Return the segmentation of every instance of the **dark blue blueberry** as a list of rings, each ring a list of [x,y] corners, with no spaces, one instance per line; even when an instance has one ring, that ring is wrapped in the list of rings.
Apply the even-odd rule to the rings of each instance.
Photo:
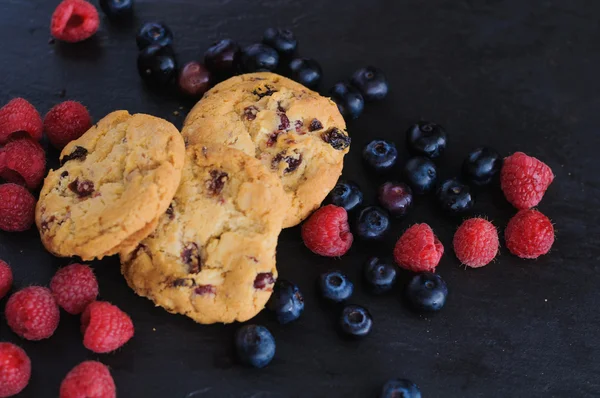
[[[373,325],[373,320],[371,315],[367,309],[361,306],[355,305],[349,305],[343,308],[339,321],[339,325],[343,333],[348,336],[358,338],[363,337],[369,334]]]
[[[136,42],[139,49],[141,50],[151,45],[170,46],[173,41],[173,35],[170,29],[166,25],[155,22],[147,22],[142,25],[136,37]]]
[[[358,185],[353,182],[347,181],[339,181],[334,188],[329,194],[327,200],[330,203],[343,208],[347,211],[351,211],[362,203],[363,199],[363,194]]]
[[[369,291],[375,294],[381,294],[390,291],[393,287],[396,281],[397,273],[397,265],[384,261],[377,257],[370,257],[364,265],[364,278]]]
[[[290,75],[292,79],[309,88],[314,89],[318,88],[322,78],[322,68],[316,60],[308,58],[295,58],[289,63]]]
[[[416,384],[408,380],[404,379],[392,379],[385,383],[378,398],[421,398],[421,394],[419,389]]]
[[[467,179],[469,181],[476,185],[482,186],[490,183],[494,177],[500,170],[502,166],[502,159],[498,152],[490,148],[482,147],[471,152],[464,161],[462,169],[464,175]]]
[[[369,240],[381,239],[390,229],[390,222],[388,214],[384,209],[376,206],[372,206],[362,209],[358,216],[356,226],[356,234],[361,238]]]
[[[392,141],[378,140],[373,140],[364,147],[362,153],[363,159],[366,165],[372,169],[379,172],[384,172],[389,170],[396,164],[398,153],[395,145]]]
[[[267,308],[274,313],[279,323],[284,324],[291,322],[299,318],[304,309],[304,298],[297,286],[285,280],[278,279],[275,283],[272,295],[267,304]]]
[[[271,47],[277,51],[280,55],[285,56],[289,56],[295,53],[298,44],[296,39],[292,31],[285,29],[268,28],[264,33],[263,38],[263,43]]]
[[[360,92],[353,86],[346,82],[339,82],[333,86],[330,92],[331,99],[336,103],[341,114],[345,117],[352,119],[358,118],[364,109],[364,100]]]
[[[389,90],[387,79],[382,71],[372,66],[367,66],[356,71],[352,78],[352,82],[359,90],[366,101],[376,101],[385,98]]]
[[[409,159],[404,168],[403,173],[405,179],[412,189],[415,194],[423,194],[432,190],[436,184],[437,172],[436,165],[429,158],[423,157],[414,157]]]
[[[235,346],[239,360],[244,364],[258,368],[262,368],[270,363],[275,354],[276,346],[274,338],[266,327],[257,325],[244,325],[236,332],[235,339]]]
[[[138,71],[143,80],[150,85],[157,87],[165,87],[173,80],[177,73],[177,63],[173,52],[170,47],[165,47],[158,45],[151,45],[141,50],[138,55],[137,62]]]
[[[272,71],[277,68],[279,60],[279,55],[273,48],[261,43],[257,43],[245,47],[242,52],[241,59],[242,67],[245,72]]]
[[[425,272],[416,275],[411,279],[406,288],[406,298],[413,309],[420,312],[430,312],[439,311],[445,304],[448,293],[447,285],[441,277],[437,274],[429,272]]]
[[[190,61],[182,67],[178,75],[178,85],[181,92],[186,95],[198,99],[210,88],[212,81],[212,76],[210,71],[203,65],[195,61]]]
[[[468,185],[462,183],[457,179],[448,179],[441,184],[437,191],[437,198],[442,209],[451,213],[461,213],[470,210],[473,206],[475,201]]]
[[[100,7],[109,19],[114,20],[122,20],[127,19],[132,17],[133,13],[133,0],[100,0],[99,3]]]
[[[426,156],[430,158],[436,158],[440,156],[446,148],[447,140],[447,135],[443,127],[434,123],[424,121],[420,121],[409,128],[406,132],[408,149],[414,155]]]
[[[412,206],[413,200],[413,196],[411,188],[406,183],[386,182],[379,187],[378,195],[379,203],[395,217],[402,217],[406,215],[408,211]]]
[[[204,55],[204,62],[207,68],[213,72],[218,73],[232,73],[238,66],[241,53],[239,45],[234,41],[230,39],[223,39],[211,45]]]
[[[326,299],[336,302],[341,302],[346,300],[352,296],[354,286],[352,282],[348,278],[348,277],[339,271],[330,271],[320,275],[318,281],[318,286],[321,296]]]

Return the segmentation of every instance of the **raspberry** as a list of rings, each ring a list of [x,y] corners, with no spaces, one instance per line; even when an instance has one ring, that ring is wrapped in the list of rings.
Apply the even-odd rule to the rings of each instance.
[[[67,144],[83,135],[92,125],[92,121],[87,109],[81,103],[74,101],[66,101],[55,106],[47,113],[44,119],[44,129],[50,141],[55,148],[62,149]]]
[[[307,248],[319,255],[331,257],[343,256],[351,247],[353,240],[353,236],[349,228],[347,212],[344,208],[333,205],[327,205],[315,211],[307,221],[302,225],[301,232],[302,238]]]
[[[134,326],[129,316],[117,307],[107,302],[97,301],[90,304],[83,313],[81,319],[82,324],[81,327],[84,338],[83,343],[86,348],[97,353],[105,353],[113,351],[119,348],[127,342],[134,335]]]
[[[424,223],[422,224],[416,224],[407,229],[397,242],[394,249],[394,257],[397,264],[401,267],[414,272],[434,271],[440,260],[444,252],[444,248],[442,244],[434,234],[430,226]]]
[[[463,222],[454,235],[453,244],[454,250],[457,257],[462,263],[470,267],[476,268],[484,266],[491,262],[496,256],[498,252],[499,242],[498,234],[496,229],[492,223],[482,218],[472,218]]]
[[[32,194],[23,187],[14,183],[0,184],[0,230],[9,231],[24,231],[30,228],[34,221],[35,203],[35,199]]]
[[[56,8],[52,16],[50,29],[52,36],[59,40],[74,43],[88,39],[96,33],[99,27],[100,22],[97,10],[91,3],[83,0],[64,0]]]
[[[529,156],[521,152],[517,152],[505,159],[501,171],[501,187],[507,200],[518,209],[527,209],[538,205],[554,178],[552,171],[549,166],[537,159]]]
[[[534,259],[544,254],[548,253],[554,241],[554,228],[550,220],[544,214],[534,209],[520,210],[516,215],[512,217],[507,226],[505,232],[505,237],[506,245],[511,253],[521,258]]]
[[[72,369],[66,376],[62,382],[60,388],[59,398],[112,398],[116,397],[116,389],[114,381],[107,367],[102,363],[95,361],[84,361]]]
[[[0,300],[7,294],[10,289],[12,285],[13,279],[12,271],[8,264],[0,259]]]
[[[43,128],[41,116],[33,106],[29,102],[22,98],[15,98],[8,103],[4,107],[0,108],[0,144],[5,144],[13,133],[20,132],[25,132],[37,141],[41,140]]]
[[[39,143],[27,137],[23,137],[9,142],[0,150],[0,177],[8,181],[25,185],[30,189],[36,189],[44,177],[45,173],[46,163],[45,152]]]
[[[89,304],[95,301],[99,291],[98,284],[92,269],[88,266],[80,264],[72,264],[58,270],[50,282],[50,288],[58,305],[69,313],[74,315],[82,313]]]
[[[56,329],[59,323],[59,308],[54,299],[50,290],[44,287],[36,286],[31,286],[23,289],[13,294],[9,299],[6,305],[5,313],[8,325],[17,335],[28,340],[40,340],[50,337]]]
[[[31,360],[23,349],[13,344],[6,342],[0,342],[0,397],[10,397],[15,395],[22,391],[28,385],[31,373]]]

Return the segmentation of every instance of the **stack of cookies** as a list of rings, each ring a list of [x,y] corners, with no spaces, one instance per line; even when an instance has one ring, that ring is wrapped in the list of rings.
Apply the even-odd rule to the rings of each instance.
[[[280,229],[296,225],[317,208],[339,178],[350,142],[343,119],[333,102],[286,78],[270,73],[253,73],[232,78],[211,89],[188,115],[181,135],[169,122],[147,115],[129,115],[125,110],[111,113],[79,139],[68,144],[61,154],[61,168],[50,172],[44,183],[36,211],[36,220],[44,245],[57,256],[80,256],[84,261],[120,253],[123,274],[131,288],[171,312],[183,314],[201,323],[244,321],[256,315],[266,304],[277,276],[274,256]]]

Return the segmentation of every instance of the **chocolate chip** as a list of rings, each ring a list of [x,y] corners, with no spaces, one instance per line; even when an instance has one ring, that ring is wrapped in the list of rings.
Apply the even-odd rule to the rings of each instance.
[[[218,170],[211,170],[210,173],[211,179],[207,181],[206,185],[210,195],[215,196],[220,194],[225,184],[228,179],[228,173]]]
[[[317,119],[315,117],[311,122],[309,126],[309,131],[311,132],[322,129],[323,127],[322,123]]]
[[[277,154],[272,160],[271,165],[273,169],[278,169],[280,161],[285,161],[288,165],[284,171],[284,173],[289,173],[295,171],[301,164],[303,159],[301,153],[297,158],[290,156],[285,156],[286,152],[284,151]]]
[[[216,290],[215,286],[211,285],[199,285],[194,291],[195,294],[200,295],[205,295],[209,294],[216,295]]]
[[[255,119],[257,114],[259,110],[254,106],[249,106],[244,109],[244,115],[246,119],[250,121]]]
[[[278,91],[266,84],[262,90],[259,88],[255,89],[252,93],[258,97],[260,99],[266,96],[270,96]]]
[[[191,243],[186,244],[181,254],[181,258],[184,263],[188,266],[188,273],[196,273],[200,272],[202,264],[198,245],[193,242],[189,242]]]
[[[60,162],[61,166],[68,161],[73,160],[85,160],[86,157],[89,151],[85,148],[80,146],[76,146],[74,150],[68,155],[67,155],[60,159]]]
[[[83,180],[81,181],[77,178],[69,184],[68,188],[75,193],[80,197],[86,197],[92,195],[94,192],[94,182],[87,180]]]
[[[173,204],[171,203],[166,211],[166,215],[167,214],[169,219],[172,220],[174,219],[174,213]]]
[[[173,287],[194,287],[196,284],[195,280],[190,278],[178,278],[173,281],[172,284]]]
[[[253,285],[255,289],[259,289],[261,290],[265,289],[268,285],[271,285],[275,283],[275,279],[273,278],[273,274],[269,272],[270,273],[259,273],[256,277]]]
[[[62,178],[64,178],[68,176],[69,175],[68,171],[63,171],[60,176]]]
[[[339,150],[344,150],[349,146],[351,141],[350,137],[337,128],[334,127],[321,134],[322,139],[327,143],[331,145],[334,149]]]
[[[296,120],[294,123],[295,128],[296,132],[301,133],[303,132],[301,130],[303,126],[303,121],[301,120]]]

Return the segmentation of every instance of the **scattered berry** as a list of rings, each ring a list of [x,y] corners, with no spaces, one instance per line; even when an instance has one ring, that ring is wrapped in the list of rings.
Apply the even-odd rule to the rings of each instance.
[[[318,288],[321,296],[325,299],[335,302],[341,302],[347,300],[352,296],[354,288],[353,284],[346,275],[339,271],[329,271],[320,275],[318,279]]]
[[[379,398],[421,398],[421,394],[419,389],[416,384],[408,380],[404,379],[392,379],[385,383],[382,388]]]
[[[32,194],[23,187],[19,185],[10,183],[0,185],[0,230],[11,232],[28,230],[34,222],[35,208],[36,201]]]
[[[183,66],[178,77],[178,84],[181,92],[191,97],[199,98],[210,88],[211,82],[211,74],[205,66],[195,61],[191,61]]]
[[[242,363],[251,366],[258,368],[262,368],[269,364],[275,355],[276,347],[275,340],[270,332],[266,327],[257,325],[244,325],[236,332],[235,339],[235,345],[238,357]]]
[[[88,39],[96,33],[99,27],[100,22],[98,13],[95,7],[90,3],[84,0],[63,0],[57,7],[52,15],[51,24],[51,35],[55,38],[62,41],[73,43],[82,41]]]
[[[84,361],[71,370],[62,381],[60,388],[59,398],[116,398],[116,386],[108,368],[102,363],[95,361]]]
[[[41,117],[35,108],[29,102],[22,98],[15,98],[1,108],[0,109],[0,144],[4,144],[9,141],[11,135],[18,132],[25,132],[31,136],[34,140],[38,141],[42,138],[43,126]]]
[[[88,305],[81,317],[81,328],[84,335],[83,343],[86,348],[96,353],[105,353],[113,351],[119,348],[131,339],[134,333],[134,326],[129,316],[117,307],[107,302],[97,301]]]
[[[366,284],[370,292],[374,294],[381,294],[390,291],[393,287],[396,281],[397,273],[396,267],[391,263],[384,261],[377,257],[370,257],[365,264],[363,273]]]
[[[441,184],[437,191],[437,199],[442,209],[450,213],[456,214],[465,212],[471,209],[475,202],[473,195],[471,194],[469,186],[461,183],[458,179],[448,179]]]
[[[0,300],[7,295],[11,288],[13,282],[13,278],[12,271],[9,265],[5,261],[0,260]]]
[[[131,18],[133,15],[133,0],[100,0],[99,3],[100,7],[107,17],[113,20],[123,20]]]
[[[58,305],[69,313],[74,315],[82,313],[90,303],[95,301],[99,291],[97,281],[92,269],[88,266],[78,263],[69,265],[58,270],[50,282],[50,288]]]
[[[290,75],[292,79],[309,88],[314,89],[318,88],[322,78],[322,69],[319,63],[315,60],[311,58],[295,58],[289,63]]]
[[[163,47],[171,46],[173,41],[173,35],[169,27],[164,24],[156,22],[145,22],[140,28],[136,37],[136,41],[138,49],[142,50],[151,45],[157,45]]]
[[[363,194],[359,187],[356,183],[348,181],[339,181],[334,188],[329,194],[327,198],[328,202],[336,206],[343,207],[346,211],[350,211],[362,204],[363,198]]]
[[[404,168],[403,173],[405,179],[412,189],[415,194],[424,194],[432,190],[435,185],[437,177],[437,169],[433,161],[425,157],[414,157],[409,159]]]
[[[23,349],[11,343],[5,342],[0,342],[0,397],[10,397],[18,394],[28,385],[31,374],[31,360]]]
[[[290,56],[295,53],[298,44],[293,32],[287,29],[281,29],[269,28],[264,32],[263,39],[263,43],[274,49],[282,56]]]
[[[342,332],[347,336],[357,338],[363,337],[369,334],[373,325],[373,320],[371,315],[367,309],[361,306],[355,305],[348,305],[343,308],[339,321],[339,325]]]
[[[424,272],[416,275],[411,279],[406,288],[406,298],[413,309],[420,312],[433,312],[441,310],[445,303],[448,293],[447,285],[439,275],[431,272]]]
[[[494,149],[484,147],[476,149],[470,153],[464,161],[462,168],[463,174],[468,181],[476,185],[481,186],[489,184],[502,167],[502,159],[498,153]]]
[[[211,45],[204,55],[204,62],[207,68],[213,72],[220,73],[230,74],[235,71],[239,64],[241,52],[239,45],[234,41],[230,39],[223,39]]]
[[[501,171],[501,187],[507,200],[518,209],[527,209],[538,205],[554,178],[552,171],[549,166],[537,159],[529,156],[521,152],[517,152],[505,159]]]
[[[398,153],[395,145],[393,142],[381,140],[373,140],[364,147],[362,153],[363,160],[368,167],[378,172],[385,172],[391,169],[396,164]]]
[[[137,62],[138,72],[142,78],[150,85],[157,87],[163,87],[169,84],[174,78],[177,72],[177,64],[175,56],[171,48],[154,44],[146,47],[138,54]]]
[[[404,217],[412,206],[413,200],[413,196],[411,188],[407,184],[391,182],[387,182],[380,186],[378,193],[378,197],[379,203],[395,217]]]
[[[276,50],[262,43],[257,43],[245,47],[242,52],[241,57],[241,61],[242,67],[245,72],[274,71],[277,67],[279,62],[279,56]]]
[[[414,272],[433,271],[437,266],[444,252],[444,248],[442,244],[434,234],[430,226],[424,223],[420,224],[416,224],[407,229],[397,242],[394,249],[394,257],[397,264],[403,268]]]
[[[87,108],[80,103],[75,101],[66,101],[55,106],[47,113],[44,119],[44,129],[50,141],[54,147],[60,150],[70,142],[82,136],[92,125],[92,121]]]
[[[0,148],[0,177],[7,181],[22,185],[26,185],[28,189],[33,189],[37,188],[43,179],[46,173],[46,158],[44,150],[39,143],[27,136],[10,141],[2,148]]]
[[[525,210],[520,210],[516,215],[512,217],[507,226],[505,232],[505,237],[506,245],[510,252],[518,257],[528,259],[534,259],[549,252],[554,242],[554,228],[550,220],[543,214],[537,210],[533,209],[527,209]]]
[[[453,239],[453,245],[455,253],[461,263],[474,268],[482,267],[490,263],[496,256],[498,252],[499,242],[498,234],[496,229],[492,223],[482,218],[471,218],[463,222],[456,232]]]
[[[306,222],[302,225],[301,232],[302,238],[307,248],[316,254],[329,257],[336,257],[344,255],[351,247],[353,240],[353,236],[350,230],[347,213],[344,208],[331,205],[327,205],[314,212]]]
[[[352,80],[352,84],[357,87],[366,101],[376,101],[381,100],[387,96],[389,89],[387,79],[382,71],[372,66],[367,66],[356,71],[353,75]]]
[[[11,295],[6,305],[5,315],[7,320],[8,325],[16,334],[25,339],[34,341],[49,338],[54,332],[58,326],[60,317],[59,308],[50,290],[46,288],[38,286],[29,286]]]
[[[333,86],[333,87],[330,91],[331,98],[336,104],[341,114],[345,117],[352,119],[358,118],[363,111],[364,107],[364,100],[360,92],[353,86],[346,82],[339,82]]]
[[[358,215],[356,227],[356,234],[361,238],[369,240],[380,239],[390,230],[390,222],[389,217],[386,211],[376,206],[370,206],[363,209]]]
[[[430,122],[420,121],[409,128],[406,133],[407,139],[407,144],[410,151],[413,155],[424,156],[431,158],[437,158],[442,154],[446,147],[447,139],[447,135],[442,126]]]
[[[272,295],[267,304],[267,308],[274,313],[279,323],[284,324],[291,322],[299,318],[304,309],[304,299],[302,294],[297,286],[285,280],[278,279],[275,283]]]

